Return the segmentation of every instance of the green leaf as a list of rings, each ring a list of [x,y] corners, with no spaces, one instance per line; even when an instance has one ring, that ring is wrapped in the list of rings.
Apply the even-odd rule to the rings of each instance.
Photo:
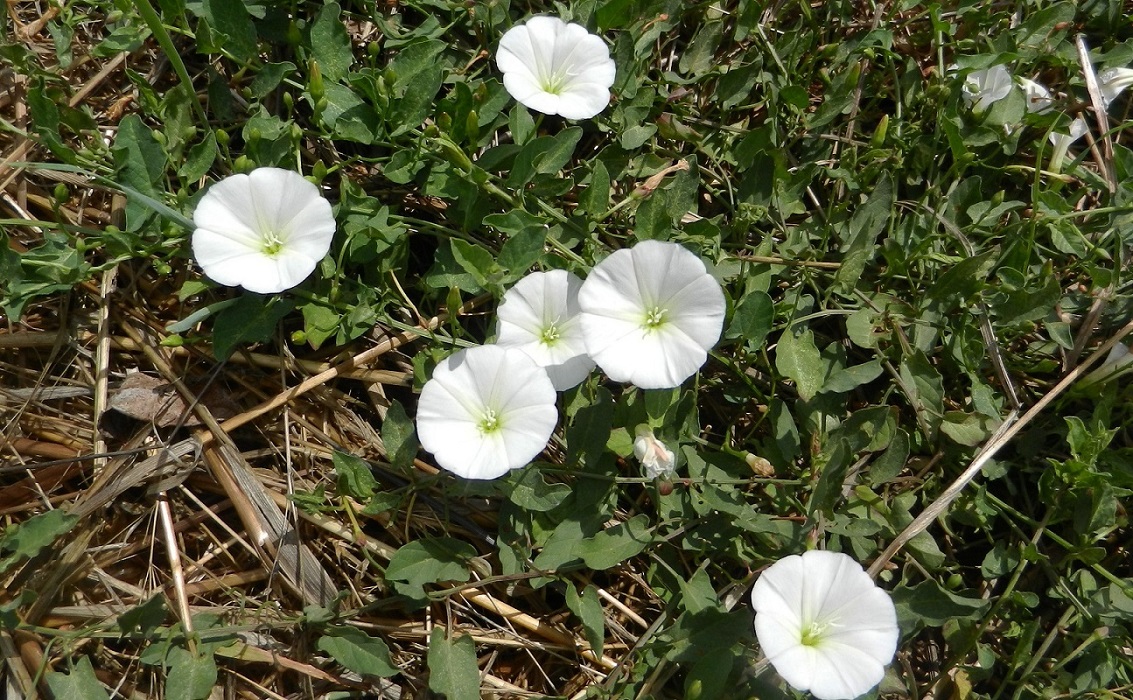
[[[394,108],[390,117],[390,122],[396,125],[390,133],[391,137],[397,137],[419,127],[431,112],[436,96],[442,85],[445,73],[439,66],[435,66],[415,76],[403,97],[396,101]]]
[[[735,309],[725,337],[731,339],[739,338],[754,346],[758,346],[762,344],[771,330],[774,317],[773,302],[767,293],[760,291],[752,291],[745,295]]]
[[[189,149],[188,156],[177,172],[188,181],[195,181],[205,176],[214,162],[218,153],[217,144],[214,133],[209,131],[201,142]]]
[[[585,636],[595,654],[601,657],[603,650],[605,630],[604,621],[604,615],[596,587],[588,583],[580,594],[574,585],[568,584],[566,588],[566,602],[568,607],[579,619],[582,623]]]
[[[870,382],[880,376],[883,370],[880,360],[873,360],[869,362],[837,370],[831,373],[822,386],[821,393],[845,393]]]
[[[836,439],[827,444],[813,459],[814,469],[818,472],[819,478],[808,504],[808,515],[812,516],[816,513],[832,513],[836,504],[841,500],[843,487],[851,458],[845,439]]]
[[[969,413],[958,411],[949,411],[944,414],[939,430],[959,444],[972,447],[979,445],[991,436],[998,421],[979,413]]]
[[[393,399],[382,424],[381,433],[386,452],[386,456],[390,464],[398,468],[407,469],[412,465],[417,453],[419,445],[415,433],[414,424],[399,401]]]
[[[372,473],[369,464],[358,457],[336,450],[331,457],[338,478],[337,487],[340,495],[348,496],[365,502],[370,499],[379,485]]]
[[[430,690],[441,695],[447,700],[480,700],[480,679],[474,643],[470,636],[465,635],[455,639],[446,638],[444,629],[439,625],[434,627],[427,652],[427,664],[430,671],[428,685]]]
[[[116,176],[119,181],[139,192],[155,199],[161,196],[157,184],[163,177],[166,165],[166,151],[136,114],[130,114],[120,121],[112,147]],[[136,232],[149,217],[150,209],[128,197],[126,213],[128,230]]]
[[[372,675],[382,677],[389,677],[400,673],[400,669],[392,662],[388,647],[382,639],[371,637],[361,630],[350,626],[336,626],[327,629],[326,634],[318,639],[317,648],[333,658],[346,669],[364,675]]]
[[[253,97],[260,99],[264,98],[278,87],[284,78],[294,72],[297,68],[295,64],[289,61],[285,61],[277,63],[265,63],[259,70],[250,84],[249,89]]]
[[[794,381],[800,396],[804,401],[810,401],[823,387],[827,367],[814,343],[813,333],[808,329],[796,335],[793,329],[789,328],[782,335],[776,348],[776,368],[785,376]],[[795,327],[801,327],[800,323]]]
[[[570,160],[583,133],[580,127],[575,126],[562,130],[552,138],[549,146],[536,161],[536,174],[557,174]]]
[[[109,694],[97,679],[88,656],[83,656],[72,668],[69,674],[53,671],[49,671],[46,675],[46,681],[53,695],[57,698],[71,700],[109,700]]]
[[[934,440],[943,415],[943,382],[940,374],[924,353],[918,350],[904,359],[901,364],[899,373],[902,381],[902,385],[928,434],[926,436],[930,441]]]
[[[593,536],[579,541],[576,552],[584,561],[587,567],[596,570],[605,570],[613,567],[643,551],[653,541],[649,526],[649,516],[640,513],[629,520],[600,531]]]
[[[531,227],[520,230],[505,242],[498,258],[498,264],[507,274],[506,282],[525,276],[526,271],[542,257],[548,232],[546,227],[541,224],[536,227]]]
[[[550,484],[544,478],[541,471],[535,466],[519,470],[513,470],[508,476],[505,482],[505,489],[511,488],[507,495],[514,504],[528,511],[545,512],[552,510],[563,502],[571,492],[571,488],[565,484],[559,483]]]
[[[199,655],[178,648],[175,654],[171,654],[170,664],[171,668],[166,678],[165,695],[166,700],[202,700],[209,697],[217,682],[218,672],[214,658],[211,653]]]
[[[876,246],[875,242],[890,220],[896,200],[896,195],[892,180],[888,173],[882,172],[866,203],[857,209],[849,222],[845,253],[841,266],[835,276],[835,282],[843,294],[850,294],[857,285],[867,265],[874,257]]]
[[[935,580],[929,579],[915,586],[902,586],[891,592],[898,616],[900,626],[905,629],[910,629],[917,623],[934,627],[939,627],[952,620],[979,620],[992,601],[964,597],[943,589]]]
[[[160,594],[152,597],[144,603],[121,614],[117,620],[117,626],[125,636],[139,630],[142,635],[149,635],[165,621],[167,612],[164,602],[164,597]]]
[[[239,61],[248,62],[257,56],[256,30],[242,0],[203,0],[200,11],[201,16],[215,30],[226,35],[227,39],[222,46],[227,50]]]
[[[403,96],[413,87],[413,79],[423,73],[435,69],[438,63],[438,58],[449,45],[445,42],[433,39],[418,39],[400,48],[397,55],[389,65],[388,72],[393,76],[393,83],[399,97]]]
[[[271,339],[280,320],[295,308],[292,301],[258,295],[246,292],[231,306],[224,309],[217,315],[213,330],[213,355],[219,360],[226,360],[238,346],[246,343],[263,342]]]
[[[324,78],[330,81],[338,81],[346,77],[353,62],[353,51],[344,25],[340,18],[341,6],[335,1],[323,6],[310,28],[310,46],[314,57]]]
[[[455,261],[463,270],[473,277],[480,286],[484,287],[488,285],[488,277],[496,268],[496,263],[491,253],[480,245],[468,242],[461,239],[453,238],[450,242],[452,254]]]
[[[566,438],[568,451],[567,464],[577,463],[584,468],[591,468],[605,452],[606,443],[610,433],[614,416],[614,404],[612,396],[608,390],[603,387],[598,389],[592,404],[578,410],[573,421],[566,431]]]
[[[423,599],[422,589],[427,584],[443,581],[464,582],[470,577],[467,562],[477,554],[471,544],[452,538],[420,538],[403,546],[393,554],[386,570],[386,579],[403,584],[396,586],[400,593],[416,600]]]
[[[909,434],[904,430],[899,428],[895,430],[888,447],[880,456],[871,463],[868,475],[870,482],[875,485],[883,484],[894,479],[904,468],[910,453],[910,441]]]
[[[78,520],[78,518],[58,508],[32,517],[19,524],[7,527],[0,541],[0,551],[6,555],[0,563],[0,573],[7,571],[10,567],[22,560],[36,556],[45,548],[53,544],[57,538],[70,530]]]
[[[595,159],[591,172],[589,185],[579,197],[580,208],[592,217],[596,217],[608,211],[611,187],[611,177],[604,163],[600,160]]]

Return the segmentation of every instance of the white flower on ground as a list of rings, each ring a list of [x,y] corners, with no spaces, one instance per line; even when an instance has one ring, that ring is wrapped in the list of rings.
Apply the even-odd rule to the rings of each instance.
[[[492,479],[525,465],[543,451],[558,421],[555,390],[545,371],[521,351],[492,344],[458,351],[438,364],[420,393],[416,423],[421,446],[432,453],[441,467],[469,479]]]
[[[1107,109],[1122,91],[1133,84],[1133,69],[1127,68],[1112,68],[1102,72],[1097,76],[1098,82],[1104,105]]]
[[[1050,91],[1043,85],[1033,80],[1026,78],[1019,78],[1019,82],[1024,92],[1026,108],[1029,113],[1044,114],[1051,110],[1053,102],[1053,97]]]
[[[190,241],[194,257],[208,276],[220,284],[243,287],[249,291],[266,294],[280,292],[297,285],[307,277],[329,250],[336,227],[330,203],[322,197],[317,187],[294,171],[264,166],[246,174],[232,175],[211,186],[200,200],[193,214],[195,230]]]
[[[634,454],[641,463],[648,478],[667,478],[675,475],[675,455],[664,443],[656,439],[652,430],[648,425],[640,424],[635,429]]]
[[[618,250],[596,265],[582,286],[579,295],[582,329],[589,354],[612,380],[631,383],[646,390],[677,387],[705,363],[708,351],[720,338],[725,312],[724,292],[699,257],[675,243],[646,240],[629,249]]]
[[[1083,118],[1079,117],[1070,122],[1069,133],[1051,132],[1048,137],[1054,148],[1050,161],[1049,170],[1056,173],[1061,171],[1062,165],[1070,145],[1080,139],[1088,130],[1087,124]]]
[[[899,635],[894,604],[886,592],[878,588],[858,563],[846,554],[815,550],[781,559],[761,574],[752,591],[751,598],[755,613],[755,630],[761,648],[777,672],[796,689],[808,691],[821,700],[851,699],[866,693],[883,679],[885,666],[893,659]]]
[[[587,354],[579,317],[578,293],[583,283],[577,276],[562,270],[531,273],[520,280],[505,293],[497,312],[497,344],[520,349],[546,370],[556,390],[562,391],[580,384],[596,364]]]
[[[986,69],[973,71],[966,76],[962,85],[962,95],[965,102],[976,115],[981,114],[989,109],[993,104],[1009,95],[1013,85],[1012,77],[1005,66],[1001,64]]]
[[[588,119],[600,113],[609,103],[610,92],[615,76],[615,64],[604,41],[578,24],[569,24],[556,17],[538,16],[508,30],[500,40],[496,63],[504,75],[504,85],[511,96],[529,108],[547,114],[557,114],[569,119]]]

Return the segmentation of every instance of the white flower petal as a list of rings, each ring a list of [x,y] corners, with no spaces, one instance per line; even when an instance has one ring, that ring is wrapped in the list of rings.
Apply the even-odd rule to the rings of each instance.
[[[1046,87],[1035,81],[1024,77],[1021,77],[1019,82],[1023,90],[1026,101],[1026,108],[1028,112],[1042,114],[1050,112],[1053,104],[1053,97],[1050,91]]]
[[[566,271],[532,272],[520,280],[506,292],[497,313],[497,345],[520,349],[546,370],[556,390],[561,391],[568,389],[583,381],[593,368],[594,363],[587,353],[578,316],[580,311],[577,298],[583,280]],[[544,336],[551,331],[556,337],[550,341]]]
[[[194,212],[195,229],[191,241],[194,256],[206,274],[221,284],[237,286],[259,293],[274,293],[286,290],[302,282],[328,252],[336,227],[331,206],[321,195],[317,187],[295,172],[276,168],[259,168],[248,174],[233,175],[213,185],[202,197]]]
[[[978,114],[987,110],[993,104],[1010,94],[1012,83],[1011,75],[1005,66],[1001,64],[986,69],[974,71],[967,75],[962,86],[962,92],[965,101],[973,111]]]
[[[707,351],[720,339],[725,311],[725,300],[720,286],[708,273],[700,258],[677,244],[649,240],[641,242],[632,248],[617,251],[595,266],[579,293],[582,329],[588,352],[612,380],[630,382],[642,388],[668,388],[677,386],[700,368],[707,359]],[[651,314],[660,318],[654,325],[649,321]]]
[[[496,65],[504,74],[504,86],[513,97],[528,108],[548,114],[557,114],[569,119],[583,119],[595,116],[609,104],[609,89],[615,80],[616,68],[606,44],[600,37],[590,34],[580,25],[566,23],[556,17],[538,16],[512,28],[501,38],[496,57]]]
[[[441,467],[468,479],[491,479],[528,463],[542,451],[557,423],[556,393],[545,371],[519,350],[487,345],[459,351],[437,365],[432,376],[422,389],[418,404],[416,424],[421,446],[432,453]],[[495,429],[484,429],[487,420],[497,421]]]
[[[1133,84],[1133,69],[1121,67],[1109,69],[1101,72],[1097,77],[1104,104],[1106,108],[1128,87]]]
[[[755,624],[756,635],[765,654],[776,670],[789,684],[801,690],[808,690],[821,700],[852,699],[864,693],[881,681],[885,666],[893,659],[899,634],[894,606],[888,595],[877,587],[857,562],[844,554],[809,550],[804,555],[784,557],[763,572],[753,588],[751,598],[756,613]]]

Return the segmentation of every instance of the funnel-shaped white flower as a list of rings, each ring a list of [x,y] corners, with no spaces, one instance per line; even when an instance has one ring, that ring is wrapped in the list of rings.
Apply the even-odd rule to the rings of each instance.
[[[441,467],[468,479],[491,479],[527,464],[543,450],[557,423],[556,393],[545,371],[521,351],[492,344],[458,351],[438,364],[420,393],[416,423],[421,446],[433,454]]]
[[[751,593],[757,638],[764,653],[779,674],[794,688],[810,692],[821,700],[851,699],[862,695],[883,680],[885,666],[893,659],[899,635],[894,604],[887,593],[878,588],[858,563],[846,554],[815,550],[781,559],[761,574]]]
[[[611,379],[630,383],[645,389],[671,388],[678,386],[701,367],[707,358],[707,352],[720,338],[725,312],[725,300],[720,284],[709,274],[699,256],[674,243],[646,240],[631,248],[616,251],[594,267],[579,293],[582,328],[588,352]]]
[[[653,432],[649,426],[643,424],[637,426],[635,430],[634,453],[636,457],[641,463],[648,478],[670,477],[675,475],[675,455],[664,443],[656,439]]]
[[[993,104],[1009,95],[1013,84],[1011,75],[1005,66],[1001,64],[986,69],[973,71],[966,76],[962,88],[962,94],[965,102],[976,115],[981,114],[989,109]]]
[[[1027,111],[1031,113],[1044,114],[1050,111],[1053,103],[1053,97],[1051,93],[1045,86],[1028,78],[1022,77],[1018,79],[1024,93],[1026,106]]]
[[[1122,91],[1133,84],[1133,69],[1127,68],[1113,68],[1104,71],[1097,76],[1098,82],[1104,105],[1107,109]]]
[[[557,114],[569,119],[584,119],[594,117],[607,106],[615,76],[615,64],[604,41],[578,24],[569,24],[556,17],[538,16],[512,28],[501,39],[495,62],[504,74],[504,85],[511,96],[529,108],[547,114]]]
[[[596,365],[587,353],[579,318],[578,294],[583,281],[565,270],[554,270],[546,272],[535,272],[524,277],[505,293],[497,312],[497,344],[520,349],[546,370],[556,390],[563,391],[579,384]]]
[[[328,252],[336,227],[330,203],[322,197],[317,187],[295,172],[278,168],[267,167],[228,177],[210,187],[198,203],[193,216],[196,227],[191,240],[193,254],[207,276],[224,285],[241,286],[250,291],[264,294],[280,292],[295,286],[304,280]]]
[[[1070,146],[1084,135],[1088,129],[1087,124],[1083,118],[1079,117],[1070,122],[1069,133],[1051,132],[1048,138],[1054,147],[1051,157],[1049,169],[1052,172],[1060,172],[1062,164]]]

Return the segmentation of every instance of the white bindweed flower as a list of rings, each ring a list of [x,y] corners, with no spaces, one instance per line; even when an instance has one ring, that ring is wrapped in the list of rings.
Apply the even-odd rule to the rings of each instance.
[[[1024,93],[1026,108],[1029,113],[1043,114],[1047,113],[1051,110],[1053,102],[1053,97],[1050,91],[1043,85],[1033,80],[1026,78],[1019,78],[1019,82]]]
[[[547,114],[557,114],[569,119],[584,119],[594,117],[609,104],[610,90],[615,78],[615,64],[604,41],[578,24],[569,24],[556,17],[537,16],[508,30],[500,40],[496,63],[504,75],[504,85],[511,96],[529,108]]]
[[[1099,73],[1097,78],[1104,105],[1107,109],[1122,91],[1133,84],[1133,69],[1127,68],[1112,68]]]
[[[525,465],[543,451],[558,421],[555,390],[545,371],[522,351],[493,345],[485,345],[458,351],[438,364],[420,393],[416,423],[421,446],[433,454],[441,467],[467,479],[492,479]]]
[[[320,193],[317,187],[294,171],[264,166],[246,174],[232,175],[211,186],[202,197],[193,214],[195,228],[191,241],[193,254],[205,273],[216,282],[230,286],[241,286],[249,291],[266,294],[280,292],[297,285],[307,277],[329,250],[336,226],[330,203]]]
[[[587,354],[579,319],[578,293],[583,281],[565,270],[532,273],[521,279],[505,293],[497,312],[497,345],[520,349],[546,370],[556,390],[563,391],[581,383],[596,364]]]
[[[1048,137],[1054,148],[1050,161],[1049,170],[1056,173],[1061,171],[1062,165],[1070,145],[1079,140],[1088,130],[1087,124],[1083,118],[1079,117],[1070,122],[1069,133],[1051,132]]]
[[[1005,66],[1001,64],[986,69],[973,71],[966,76],[962,85],[962,95],[965,102],[976,115],[981,114],[986,111],[996,102],[1003,99],[1009,95],[1013,85],[1012,77]]]
[[[636,457],[641,463],[648,478],[667,478],[675,475],[675,455],[664,443],[656,439],[652,430],[648,425],[642,424],[637,426],[635,430],[634,453]]]
[[[582,329],[589,354],[612,380],[631,383],[646,390],[677,387],[705,363],[708,351],[720,338],[725,312],[725,299],[719,283],[708,273],[702,259],[676,243],[645,240],[629,249],[618,250],[596,265],[584,283],[579,294]]]
[[[757,638],[764,653],[779,674],[796,689],[808,691],[821,700],[851,699],[866,693],[883,679],[885,666],[893,659],[899,635],[894,604],[886,592],[878,588],[859,564],[846,554],[814,550],[780,559],[761,574],[751,593]]]

